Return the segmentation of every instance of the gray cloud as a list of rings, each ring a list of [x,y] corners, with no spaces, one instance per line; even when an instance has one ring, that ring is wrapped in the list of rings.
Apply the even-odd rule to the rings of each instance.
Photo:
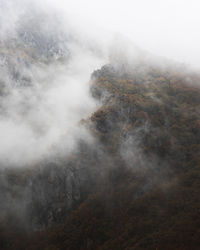
[[[97,105],[90,96],[88,83],[90,78],[91,73],[95,67],[99,67],[103,62],[103,57],[93,49],[92,45],[81,40],[81,36],[77,37],[78,31],[72,32],[71,27],[62,25],[62,18],[59,19],[56,12],[51,14],[52,9],[49,9],[50,13],[46,14],[39,8],[37,4],[30,7],[22,2],[15,10],[13,1],[2,5],[2,13],[1,18],[7,26],[1,36],[1,46],[0,50],[1,71],[0,130],[0,160],[3,165],[13,165],[22,166],[33,163],[57,152],[62,149],[65,155],[70,153],[74,148],[77,140],[87,138],[88,141],[92,140],[86,130],[78,124],[81,118],[88,117]],[[6,23],[6,18],[3,17],[10,13],[14,13],[9,17],[10,23]]]

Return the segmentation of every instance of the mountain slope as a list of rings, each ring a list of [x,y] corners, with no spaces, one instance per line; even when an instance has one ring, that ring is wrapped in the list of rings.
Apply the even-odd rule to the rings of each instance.
[[[199,86],[200,78],[197,74],[168,67],[164,68],[147,64],[141,64],[133,67],[124,65],[107,65],[93,73],[91,81],[91,92],[94,97],[100,100],[101,106],[89,119],[82,122],[92,133],[96,139],[96,145],[92,154],[90,149],[84,154],[80,154],[75,157],[80,163],[85,161],[90,173],[96,164],[97,170],[96,175],[92,175],[93,181],[88,189],[87,194],[62,223],[39,232],[25,234],[21,236],[15,233],[7,249],[119,249],[199,249],[199,229],[200,219],[199,215],[200,203],[199,193],[200,185],[199,179],[200,175],[199,163],[200,159],[200,117],[199,113],[200,97],[200,90]],[[10,237],[9,231],[6,236]],[[94,154],[99,156],[94,158]]]

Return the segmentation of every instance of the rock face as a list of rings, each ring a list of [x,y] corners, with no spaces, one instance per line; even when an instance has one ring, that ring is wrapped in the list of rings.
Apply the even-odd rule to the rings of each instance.
[[[37,168],[31,173],[28,186],[30,194],[29,206],[26,208],[28,212],[28,216],[34,229],[40,229],[57,223],[61,223],[66,216],[86,198],[94,187],[96,178],[101,172],[99,154],[85,145],[84,147],[84,151],[80,152],[69,161],[63,163],[58,161],[46,164],[46,166]],[[94,154],[91,154],[92,150]]]
[[[28,209],[30,213],[30,218],[33,218],[32,224],[38,226],[39,228],[49,226],[56,223],[61,222],[70,210],[80,201],[81,191],[81,181],[77,173],[73,169],[69,169],[69,166],[61,167],[63,166],[57,166],[54,164],[50,164],[44,169],[38,170],[35,176],[31,176],[30,185],[31,185],[30,190],[31,195],[30,204]]]
[[[60,221],[61,216],[71,209],[73,204],[80,199],[79,181],[75,172],[54,163],[49,163],[47,168],[38,166],[36,170],[23,168],[17,169],[13,169],[11,165],[3,170],[4,166],[1,166],[0,201],[1,211],[5,211],[0,216],[2,220],[6,220],[10,216],[14,216],[19,223],[35,229],[40,229],[45,226],[50,225],[54,222]],[[35,83],[34,68],[45,67],[46,64],[66,62],[69,57],[69,52],[66,46],[66,41],[63,34],[62,35],[57,27],[57,33],[50,32],[51,30],[45,30],[46,21],[44,16],[42,21],[36,17],[32,19],[33,15],[23,18],[21,22],[17,23],[15,33],[13,36],[2,37],[0,44],[0,110],[1,120],[5,117],[9,117],[9,107],[7,105],[8,98],[12,98],[11,92],[16,93],[13,91],[30,91],[34,95],[33,87]],[[22,102],[23,113],[27,107]]]
[[[25,223],[28,228],[35,230],[40,230],[57,223],[61,223],[66,216],[86,198],[94,187],[97,176],[99,176],[101,172],[101,168],[100,159],[101,155],[100,150],[93,149],[86,144],[80,143],[82,145],[77,153],[68,159],[57,159],[53,161],[40,163],[40,164],[33,167],[18,169],[1,170],[1,181],[0,185],[1,201],[1,211],[6,211],[6,215],[0,213],[1,221],[8,217],[14,217],[21,224]]]
[[[57,33],[52,31],[53,27],[49,30],[45,30],[45,22],[40,20],[36,18],[33,19],[25,17],[21,22],[17,23],[17,27],[14,35],[3,38],[0,42],[0,64],[1,70],[0,83],[1,83],[0,87],[18,87],[23,87],[30,86],[33,78],[32,71],[31,69],[34,67],[57,62],[62,61],[67,61],[69,58],[69,51],[66,44],[68,40],[62,32],[57,29]],[[11,86],[6,86],[9,84]]]
[[[87,196],[92,185],[99,170],[99,164],[95,162],[98,157],[98,152],[92,149],[86,143],[80,142],[77,151],[73,155],[66,159],[60,158],[55,158],[37,162],[34,166],[20,167],[15,169],[15,166],[6,166],[6,162],[2,164],[0,172],[0,206],[1,210],[0,217],[5,223],[10,216],[15,217],[17,223],[32,229],[38,230],[62,221],[65,216]],[[18,124],[26,115],[35,108],[33,104],[25,99],[33,96],[34,102],[40,101],[40,94],[37,90],[37,84],[40,84],[39,88],[44,92],[46,86],[50,88],[49,80],[44,81],[36,79],[36,75],[42,74],[44,70],[53,65],[58,65],[66,68],[70,57],[70,52],[68,48],[68,43],[73,39],[71,35],[63,34],[60,28],[54,26],[58,23],[54,20],[50,20],[45,16],[35,16],[31,13],[30,16],[26,16],[19,21],[16,26],[15,34],[5,38],[0,41],[0,113],[1,119],[9,118],[10,112],[9,107],[16,104],[12,101],[12,97],[16,94],[19,99],[15,102],[19,104],[13,112],[20,112]],[[36,121],[36,126],[30,121],[29,126],[33,126],[30,128],[37,131],[33,135],[37,137],[40,132]]]

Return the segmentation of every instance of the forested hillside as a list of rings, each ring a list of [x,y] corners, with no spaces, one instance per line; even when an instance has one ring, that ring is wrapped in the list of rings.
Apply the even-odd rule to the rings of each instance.
[[[133,66],[124,64],[106,65],[92,74],[91,79],[91,95],[100,102],[100,107],[87,119],[82,120],[80,124],[88,129],[96,140],[92,147],[80,142],[78,150],[70,157],[62,161],[62,167],[56,166],[47,166],[47,170],[56,168],[57,175],[61,169],[70,168],[68,174],[61,172],[57,182],[55,177],[49,180],[57,190],[52,197],[51,202],[44,206],[34,203],[34,217],[42,221],[51,210],[55,217],[39,231],[27,230],[23,227],[3,221],[0,228],[0,233],[2,249],[67,249],[71,250],[86,249],[112,250],[153,249],[170,249],[191,250],[199,249],[200,241],[199,227],[200,223],[200,199],[199,195],[200,187],[200,112],[200,75],[183,68],[177,68],[173,66],[160,66],[143,62]],[[61,195],[60,200],[60,208],[52,209],[54,199],[56,199],[57,194]],[[70,186],[63,188],[62,184],[62,176],[69,176]],[[14,183],[18,186],[28,178],[32,180],[32,173],[29,169],[29,174],[19,178],[20,184]],[[62,193],[70,189],[71,198],[66,200],[62,197]],[[47,175],[34,174],[35,185],[39,184],[37,179]],[[43,192],[46,197],[51,197],[47,190]],[[66,205],[73,201],[72,205]]]

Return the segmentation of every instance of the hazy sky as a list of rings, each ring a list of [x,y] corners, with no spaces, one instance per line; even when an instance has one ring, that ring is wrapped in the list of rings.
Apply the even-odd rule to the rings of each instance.
[[[73,22],[75,22],[88,32],[96,29],[100,27],[109,31],[120,33],[131,38],[139,47],[150,51],[156,54],[166,56],[195,66],[200,68],[200,58],[199,54],[200,36],[199,28],[200,22],[200,0],[116,0],[47,0],[49,5],[49,1],[55,6],[67,12],[67,16],[71,18]]]

